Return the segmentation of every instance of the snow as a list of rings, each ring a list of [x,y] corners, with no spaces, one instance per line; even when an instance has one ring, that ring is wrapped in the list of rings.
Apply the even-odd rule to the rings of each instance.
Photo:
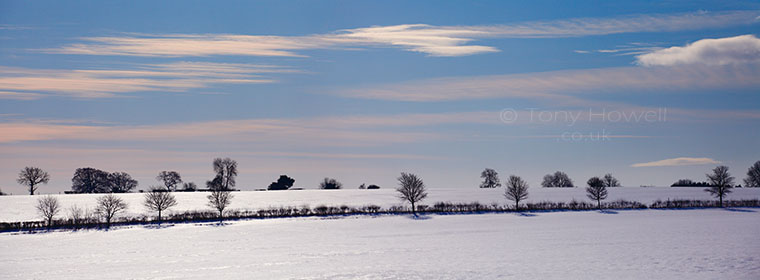
[[[376,190],[362,190],[354,189],[330,190],[253,191],[235,192],[229,209],[250,210],[284,206],[306,206],[315,207],[320,205],[333,206],[347,205],[352,206],[378,205],[385,208],[401,204],[396,192],[391,188]],[[610,188],[607,201],[622,199],[633,200],[648,204],[658,199],[691,199],[708,200],[713,199],[702,188],[634,187]],[[489,189],[467,188],[454,189],[444,188],[429,188],[429,196],[421,204],[431,205],[439,201],[462,202],[478,202],[489,205],[493,203],[507,204],[503,194],[504,188]],[[0,222],[42,220],[36,212],[35,207],[38,196],[16,195],[12,196],[0,196]],[[530,187],[528,202],[547,201],[568,202],[574,199],[578,201],[589,201],[583,188],[569,188],[565,189]],[[167,212],[194,210],[209,210],[206,197],[208,193],[199,192],[195,193],[175,193],[178,205]],[[59,214],[58,219],[68,215],[68,208],[75,205],[81,208],[94,208],[96,199],[102,194],[73,194],[69,195],[57,195],[64,210]],[[140,215],[155,215],[143,206],[144,195],[139,193],[117,194],[129,204],[129,208],[125,215],[135,216]],[[735,189],[726,199],[760,199],[760,188]]]
[[[109,230],[58,231],[38,234],[0,233],[0,279],[369,279],[717,279],[760,279],[760,243],[756,234],[760,231],[760,209],[702,209],[697,210],[649,210],[564,212],[517,214],[430,215],[417,219],[406,216],[353,216],[329,219],[299,218],[233,221],[224,225],[191,223],[170,225],[160,228],[145,226],[122,227]]]

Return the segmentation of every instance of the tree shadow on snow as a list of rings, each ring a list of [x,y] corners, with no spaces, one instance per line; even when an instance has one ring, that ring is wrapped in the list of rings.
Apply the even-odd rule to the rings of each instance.
[[[738,208],[724,208],[725,211],[738,212],[756,212],[756,211],[748,209]]]
[[[144,228],[149,229],[158,229],[174,227],[174,225],[172,224],[151,224],[153,225],[148,225],[144,226]]]
[[[537,216],[536,214],[525,212],[515,212],[514,215],[522,217],[533,217]]]
[[[613,210],[600,210],[599,212],[603,214],[618,214],[618,212]]]
[[[417,220],[427,220],[433,218],[429,215],[413,214],[415,215],[403,215],[406,217],[410,219]]]
[[[218,222],[214,222],[212,223],[203,223],[195,225],[197,226],[205,226],[218,227],[222,227],[233,224],[231,223]]]

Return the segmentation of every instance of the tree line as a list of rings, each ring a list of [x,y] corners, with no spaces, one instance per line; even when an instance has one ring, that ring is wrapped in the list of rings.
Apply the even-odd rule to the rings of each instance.
[[[72,189],[82,192],[95,193],[110,193],[97,199],[95,213],[104,220],[107,228],[118,213],[126,210],[128,206],[123,200],[111,193],[128,192],[136,186],[137,182],[123,172],[110,173],[90,168],[79,168],[75,173]],[[207,197],[209,206],[217,211],[220,222],[224,215],[224,210],[230,205],[237,175],[237,162],[228,158],[217,158],[212,162],[216,177],[206,182],[210,193]],[[173,171],[161,171],[156,179],[164,183],[162,187],[153,187],[144,196],[143,206],[157,213],[157,221],[161,221],[163,212],[177,205],[176,199],[172,193],[182,181],[178,173]],[[427,190],[422,179],[415,174],[402,172],[397,179],[399,185],[396,190],[399,199],[410,204],[412,214],[416,215],[417,209],[416,205],[427,197]],[[731,192],[735,178],[729,173],[727,166],[718,166],[706,175],[709,186],[704,190],[719,199],[718,207],[723,207],[723,198]],[[592,177],[587,181],[586,193],[588,198],[597,203],[598,209],[602,210],[602,201],[608,197],[608,188],[620,186],[620,182],[609,173],[601,177]],[[520,202],[528,198],[528,184],[520,176],[510,175],[505,185],[504,197],[508,200],[514,202],[514,211],[520,211]],[[32,196],[38,185],[46,183],[49,179],[47,172],[35,167],[29,167],[22,169],[18,181],[28,186]],[[62,209],[56,197],[48,195],[38,199],[36,209],[49,226],[53,226],[53,219]],[[542,187],[563,187],[574,186],[572,180],[565,173],[558,171],[543,178]],[[480,174],[483,179],[480,188],[494,188],[502,186],[496,170],[487,168]],[[745,180],[746,186],[757,187],[760,177],[760,160],[751,167]],[[343,185],[335,179],[325,178],[320,184],[321,189],[340,189]],[[295,180],[283,175],[273,185],[292,186]],[[78,216],[81,210],[75,207],[70,210],[73,216]]]
[[[732,190],[736,186],[734,182],[735,178],[728,172],[729,168],[722,165],[714,168],[711,173],[706,174],[706,181],[702,183],[695,183],[691,180],[685,179],[680,180],[671,186],[702,186],[707,187],[703,190],[719,199],[719,207],[723,207],[723,200]],[[617,187],[621,186],[620,182],[613,175],[608,173],[601,177],[592,177],[587,182],[586,193],[588,198],[597,202],[598,207],[601,209],[601,201],[607,198],[608,194],[607,188]],[[515,202],[515,209],[519,209],[519,201],[526,199],[528,194],[527,191],[528,186],[520,177],[511,175],[508,180],[505,191],[505,197],[510,200]],[[546,188],[572,188],[576,186],[566,173],[557,170],[555,173],[544,175],[541,185]],[[497,172],[487,167],[481,174],[482,181],[479,188],[494,188],[501,187],[500,179]],[[756,161],[747,171],[747,176],[744,180],[745,186],[755,188],[760,186],[760,161]]]
[[[126,172],[109,172],[89,167],[76,169],[72,181],[71,190],[66,193],[125,193],[134,191],[139,183]],[[229,158],[217,158],[213,160],[214,178],[206,182],[206,190],[220,189],[233,190],[236,184],[234,178],[238,175],[237,162]],[[34,195],[40,185],[47,184],[50,179],[49,173],[38,167],[25,167],[19,173],[17,182],[27,188],[30,195]],[[155,179],[163,184],[164,191],[195,191],[202,190],[193,182],[183,182],[181,175],[176,171],[161,171]],[[576,187],[568,175],[560,170],[543,177],[541,186],[547,188],[569,188]],[[494,169],[486,168],[481,174],[482,181],[480,188],[496,188],[502,186],[498,174]],[[744,187],[760,187],[760,161],[756,161],[748,170],[744,182]],[[280,175],[277,181],[273,182],[268,186],[266,190],[288,190],[294,186],[296,180],[286,175]],[[715,180],[709,178],[705,182],[696,182],[689,179],[681,179],[670,186],[715,187]],[[343,184],[335,179],[326,177],[317,185],[321,189],[343,189]],[[619,181],[610,173],[598,178],[605,187],[616,187],[621,186]],[[358,189],[379,189],[380,187],[373,184],[369,185],[361,184]],[[734,176],[729,183],[731,188],[743,186],[734,184]],[[728,173],[728,166],[719,166],[723,172]],[[150,192],[159,189],[158,187],[151,187]],[[0,195],[4,195],[1,189]]]

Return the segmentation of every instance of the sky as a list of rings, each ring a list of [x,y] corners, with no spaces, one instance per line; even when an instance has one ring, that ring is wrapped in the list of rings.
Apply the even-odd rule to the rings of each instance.
[[[392,189],[400,172],[417,173],[429,188],[478,188],[482,169],[494,168],[504,180],[508,175],[520,175],[533,187],[539,187],[543,176],[561,169],[582,187],[590,177],[612,173],[625,186],[666,186],[682,178],[701,181],[716,165],[727,165],[740,184],[750,166],[760,158],[760,3],[749,1],[453,1],[0,1],[0,189],[7,193],[26,193],[15,180],[23,166],[37,166],[49,172],[52,179],[37,192],[57,193],[69,190],[75,169],[88,166],[111,172],[126,172],[139,181],[139,190],[160,184],[154,177],[162,170],[177,170],[185,181],[202,185],[213,177],[212,160],[226,156],[238,161],[238,188],[246,191],[265,187],[283,173],[296,179],[295,187],[315,188],[323,177],[337,178],[348,189],[366,183]]]

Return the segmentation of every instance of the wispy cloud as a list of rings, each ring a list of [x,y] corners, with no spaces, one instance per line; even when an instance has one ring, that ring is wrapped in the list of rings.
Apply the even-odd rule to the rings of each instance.
[[[677,166],[700,165],[711,164],[719,164],[722,162],[709,158],[702,158],[684,157],[675,158],[667,159],[656,161],[641,163],[632,164],[631,167],[654,167]]]
[[[664,48],[658,45],[660,44],[647,43],[643,43],[637,42],[623,45],[616,46],[612,48],[589,50],[574,50],[573,52],[581,54],[589,54],[593,53],[600,54],[608,54],[616,56],[635,55],[650,53]]]
[[[354,124],[327,118],[311,118],[307,119],[264,119],[230,120],[134,126],[120,125],[103,125],[77,124],[31,121],[17,121],[0,123],[0,131],[4,131],[0,138],[0,143],[11,143],[33,141],[63,141],[68,140],[79,141],[112,142],[116,141],[162,143],[172,143],[180,140],[184,143],[230,142],[245,143],[276,144],[280,145],[295,144],[311,146],[366,146],[413,142],[435,139],[440,136],[432,133],[399,131],[376,129],[385,126],[402,126],[406,125],[395,120],[385,123],[369,119]],[[365,126],[370,122],[376,122],[375,126],[369,127]]]
[[[760,63],[760,39],[753,35],[742,35],[742,36],[714,39],[703,39],[682,47],[672,47],[655,51],[637,56],[637,62],[642,65],[647,66],[665,66],[694,64],[719,65],[749,63]]]
[[[478,27],[474,29],[487,32],[493,36],[513,38],[577,37],[582,36],[645,32],[666,32],[686,30],[695,30],[707,28],[713,28],[756,23],[759,11],[730,11],[712,12],[700,11],[691,13],[667,14],[631,15],[608,18],[580,18],[564,20],[530,22],[506,25],[499,25],[488,27]]]
[[[469,139],[460,135],[448,135],[443,131],[434,128],[467,124],[494,125],[525,125],[538,124],[565,127],[586,123],[627,124],[639,123],[649,125],[654,122],[674,121],[680,122],[760,119],[760,111],[739,111],[668,109],[629,106],[623,107],[600,108],[552,111],[547,109],[515,110],[509,121],[503,118],[503,112],[488,111],[378,115],[360,115],[313,117],[282,119],[257,119],[225,120],[147,125],[122,125],[110,123],[94,122],[90,120],[10,119],[0,123],[0,143],[12,143],[46,141],[87,141],[109,143],[119,142],[162,143],[210,143],[214,142],[308,146],[369,146],[430,141],[445,139]],[[556,117],[549,120],[537,114],[550,112]],[[616,137],[640,138],[645,136],[620,135]],[[553,134],[538,137],[562,137]],[[485,135],[481,138],[493,136]]]
[[[4,91],[0,91],[0,99],[24,100],[34,100],[39,99],[44,97],[46,95],[36,93],[26,92],[18,92]]]
[[[276,81],[261,75],[265,73],[298,72],[288,68],[266,65],[230,64],[222,63],[178,62],[176,63],[140,65],[118,70],[86,69],[64,70],[16,68],[0,66],[0,91],[9,92],[5,94],[0,94],[0,98],[35,99],[45,96],[42,93],[82,98],[96,98],[115,97],[120,93],[155,91],[162,92],[179,92],[195,88],[206,88],[213,84],[246,84],[271,83]]]
[[[360,98],[425,102],[473,99],[514,98],[537,99],[550,99],[554,102],[580,102],[575,97],[602,91],[609,92],[616,92],[636,90],[660,90],[664,91],[716,89],[755,87],[760,86],[760,67],[753,65],[727,65],[723,66],[655,67],[628,67],[555,71],[534,73],[467,77],[440,78],[385,85],[359,87],[345,90],[339,90],[331,93],[342,96]]]
[[[42,51],[53,53],[92,55],[161,56],[171,57],[223,55],[304,57],[299,51],[305,50],[371,46],[391,46],[435,56],[461,56],[500,51],[494,47],[471,44],[475,40],[485,38],[538,38],[587,36],[637,32],[663,32],[721,27],[756,23],[757,11],[723,11],[674,14],[637,15],[608,18],[583,18],[483,26],[437,26],[422,24],[408,24],[389,26],[377,26],[339,30],[331,33],[296,36],[242,35],[238,34],[127,34],[123,36],[82,37],[80,42]]]
[[[0,24],[0,30],[25,30],[34,29],[33,27],[22,25],[3,24]]]

